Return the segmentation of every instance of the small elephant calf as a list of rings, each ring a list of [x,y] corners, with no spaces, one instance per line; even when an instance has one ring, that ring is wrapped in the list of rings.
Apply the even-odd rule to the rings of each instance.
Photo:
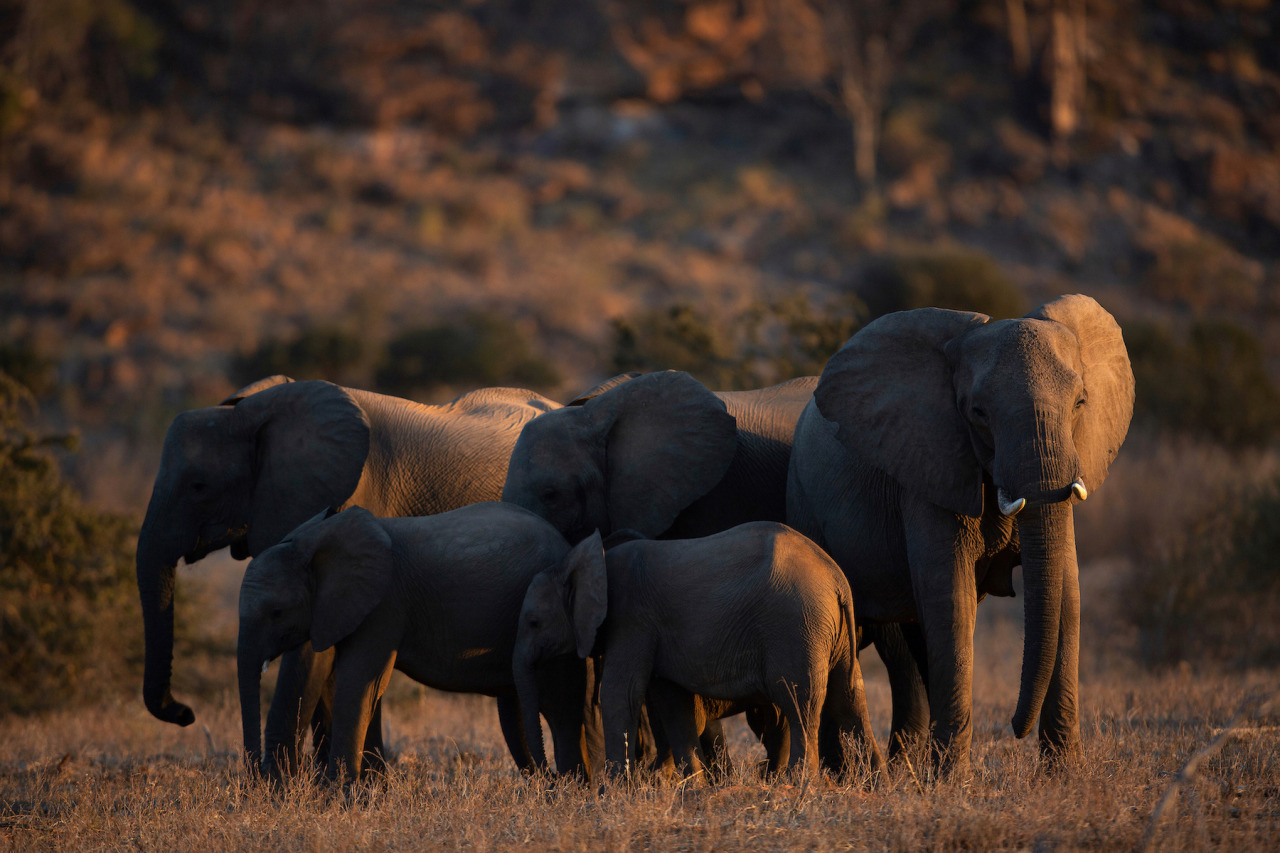
[[[699,770],[695,696],[750,705],[777,705],[790,727],[790,769],[816,773],[818,756],[836,772],[846,771],[841,735],[850,733],[861,742],[875,770],[884,765],[868,720],[861,674],[856,655],[856,636],[851,591],[840,568],[806,537],[777,522],[753,522],[705,538],[682,540],[634,540],[604,550],[598,531],[575,547],[563,565],[532,580],[520,616],[514,662],[517,686],[531,684],[528,675],[539,661],[576,650],[578,657],[604,655],[600,697],[608,767],[612,774],[634,765],[639,715],[646,694],[650,714],[659,716],[678,764],[691,774]],[[538,697],[520,689],[519,698],[524,715],[536,714]],[[828,722],[819,738],[819,723]]]
[[[238,666],[245,747],[252,763],[260,759],[261,745],[259,692],[262,664],[309,640],[317,653],[335,646],[332,738],[327,775],[358,777],[363,744],[370,717],[395,668],[419,682],[438,689],[515,698],[511,661],[518,614],[530,580],[540,573],[563,563],[570,546],[553,526],[530,511],[491,501],[425,517],[379,518],[359,507],[309,520],[249,563],[241,588]],[[576,669],[557,669],[544,693],[565,702],[543,706],[557,749],[557,765],[561,772],[585,772],[587,762],[582,749],[586,664],[575,660]],[[507,742],[522,743],[520,732],[512,732]]]

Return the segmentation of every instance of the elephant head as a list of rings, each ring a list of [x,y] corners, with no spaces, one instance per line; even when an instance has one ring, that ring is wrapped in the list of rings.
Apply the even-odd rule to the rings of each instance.
[[[1026,593],[1026,627],[1020,695],[1012,726],[1019,737],[1027,735],[1041,709],[1058,656],[1059,635],[1078,638],[1078,601],[1063,596],[1079,596],[1071,507],[1101,486],[1127,432],[1133,409],[1134,381],[1119,325],[1098,303],[1085,295],[1066,295],[1019,319],[994,321],[982,314],[926,308],[883,316],[858,333],[829,361],[814,397],[823,417],[837,424],[837,437],[854,455],[891,476],[907,492],[961,516],[1016,516]]]
[[[276,376],[241,390],[218,406],[184,412],[175,418],[166,435],[161,462],[138,542],[136,563],[146,642],[143,696],[148,710],[161,720],[187,726],[195,719],[191,709],[173,698],[170,687],[173,653],[175,568],[180,557],[191,563],[220,548],[230,546],[237,559],[259,554],[312,514],[325,507],[341,505],[356,490],[369,449],[369,425],[365,414],[346,390],[323,381],[296,382]]]
[[[393,574],[394,560],[390,537],[374,516],[363,508],[353,507],[341,513],[323,512],[299,526],[286,539],[264,551],[249,564],[242,582],[239,601],[238,676],[245,746],[251,765],[256,767],[261,756],[260,682],[263,664],[309,640],[316,651],[324,651],[352,633],[387,595]]]
[[[607,580],[604,549],[600,533],[596,531],[573,548],[560,566],[545,571],[534,577],[527,590],[519,618],[513,657],[513,674],[531,754],[536,766],[546,767],[546,760],[539,719],[539,704],[535,670],[540,662],[559,656],[575,654],[580,658],[589,658],[607,609]]]
[[[737,450],[737,424],[720,399],[686,373],[667,371],[629,379],[587,399],[585,403],[552,411],[526,424],[513,450],[502,497],[547,519],[573,543],[592,532],[632,528],[652,538],[661,535],[684,509],[711,490],[723,478]]]

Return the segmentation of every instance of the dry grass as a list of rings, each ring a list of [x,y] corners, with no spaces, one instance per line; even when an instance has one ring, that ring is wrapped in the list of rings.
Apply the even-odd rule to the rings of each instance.
[[[436,693],[401,684],[388,714],[388,741],[399,756],[389,774],[348,799],[330,789],[296,781],[279,795],[246,778],[238,762],[238,716],[229,691],[186,730],[151,720],[138,702],[0,722],[6,756],[0,767],[0,838],[13,848],[236,848],[268,844],[272,849],[531,848],[552,850],[649,849],[1132,849],[1141,841],[1154,808],[1188,758],[1219,734],[1250,700],[1276,685],[1276,672],[1260,672],[1232,677],[1185,668],[1160,675],[1134,673],[1122,660],[1086,662],[1082,673],[1084,750],[1081,765],[1054,777],[1040,772],[1032,743],[1013,740],[1007,722],[1016,693],[1019,653],[1018,601],[983,606],[977,653],[974,776],[967,784],[929,781],[919,788],[908,772],[897,768],[871,793],[858,786],[766,784],[744,769],[763,753],[738,722],[729,727],[739,770],[728,784],[712,787],[674,784],[595,790],[522,779],[505,754],[490,699]],[[1234,735],[1177,791],[1152,836],[1153,849],[1274,849],[1280,841],[1280,719],[1274,711],[1243,716]],[[887,721],[889,697],[882,670],[866,655],[869,700],[876,721]]]

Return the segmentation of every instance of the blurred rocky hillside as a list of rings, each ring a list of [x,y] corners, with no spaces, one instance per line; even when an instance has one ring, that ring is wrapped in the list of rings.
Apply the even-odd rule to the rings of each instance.
[[[617,368],[667,365],[690,368],[712,384],[750,384],[814,369],[859,324],[877,312],[931,303],[1015,314],[1061,292],[1087,291],[1122,319],[1151,394],[1150,418],[1233,445],[1274,441],[1280,414],[1274,380],[1280,352],[1280,4],[1259,0],[919,0],[841,3],[825,0],[326,0],[0,0],[0,367],[33,388],[51,425],[83,430],[74,478],[96,504],[133,510],[146,500],[160,436],[176,410],[216,402],[242,382],[276,370],[439,399],[474,384],[525,383],[565,398]],[[1247,429],[1213,420],[1246,409]]]

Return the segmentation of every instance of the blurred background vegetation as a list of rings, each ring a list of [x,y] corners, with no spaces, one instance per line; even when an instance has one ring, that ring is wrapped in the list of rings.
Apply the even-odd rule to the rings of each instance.
[[[1092,578],[1115,581],[1087,604],[1137,661],[1256,665],[1280,658],[1276,543],[1280,508],[1280,3],[1258,0],[550,0],[533,4],[511,0],[0,0],[0,322],[5,488],[1,552],[6,708],[25,711],[98,690],[138,662],[130,549],[170,418],[270,373],[320,378],[435,402],[480,385],[516,383],[566,399],[615,371],[681,368],[716,388],[745,388],[819,372],[828,355],[867,321],[889,311],[936,305],[1014,317],[1062,292],[1089,292],[1121,320],[1138,380],[1137,421],[1110,484],[1080,512],[1080,549]],[[110,674],[93,675],[85,649],[119,642]],[[44,437],[78,433],[78,453]]]

